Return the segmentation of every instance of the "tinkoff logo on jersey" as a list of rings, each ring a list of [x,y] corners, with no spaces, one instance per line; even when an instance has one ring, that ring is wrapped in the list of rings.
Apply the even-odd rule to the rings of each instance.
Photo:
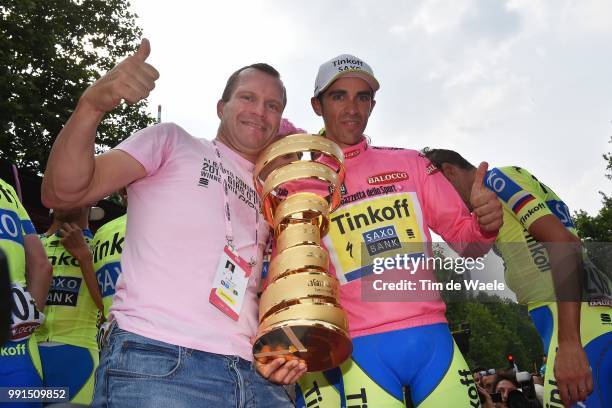
[[[121,234],[119,232],[115,232],[112,238],[97,243],[93,249],[94,263],[98,263],[101,259],[109,257],[119,257],[121,254],[123,249],[123,245],[125,237]]]
[[[77,259],[75,258],[66,251],[60,251],[59,255],[53,254],[55,255],[49,255],[47,256],[50,262],[53,267],[60,266],[64,266],[69,267],[67,266],[79,267],[80,265]],[[51,247],[55,246],[54,241],[51,241],[48,246]]]
[[[4,346],[0,347],[0,357],[26,356],[26,344],[24,343],[20,343],[22,344],[17,344],[13,346]]]
[[[77,305],[78,296],[82,280],[81,278],[76,277],[54,276],[52,286],[51,286],[47,300],[47,305],[70,306],[76,307]]]
[[[372,273],[374,259],[382,253],[386,256],[390,256],[396,253],[412,253],[424,251],[422,244],[414,246],[414,242],[419,243],[423,242],[422,216],[416,193],[396,193],[370,198],[344,205],[331,217],[329,233],[322,239],[330,250],[330,259],[335,269],[336,274],[342,284],[361,278]]]
[[[363,233],[364,242],[365,242],[367,250],[370,256],[376,255],[384,252],[401,248],[401,244],[393,225],[390,226],[382,227]]]
[[[389,199],[375,200],[373,205],[366,205],[365,211],[361,211],[357,213],[346,212],[331,218],[331,221],[336,224],[341,234],[345,234],[347,230],[354,231],[361,228],[383,222],[403,218],[408,220],[411,216],[409,207],[408,198],[398,199],[393,200],[391,205],[387,205],[379,207],[376,204],[381,201],[386,201]]]

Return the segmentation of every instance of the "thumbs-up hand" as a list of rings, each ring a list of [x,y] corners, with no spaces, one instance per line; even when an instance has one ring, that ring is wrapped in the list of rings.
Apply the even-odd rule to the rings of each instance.
[[[137,51],[133,54],[127,57],[93,84],[89,86],[81,97],[79,104],[86,105],[101,114],[112,110],[124,100],[128,103],[133,104],[147,97],[155,86],[155,82],[159,77],[159,72],[151,65],[146,62],[151,50],[150,42],[144,37]]]
[[[476,171],[474,180],[471,191],[470,200],[474,214],[476,214],[481,230],[489,232],[497,232],[503,223],[503,213],[502,206],[496,194],[484,185],[484,180],[488,167],[487,162],[482,162]]]

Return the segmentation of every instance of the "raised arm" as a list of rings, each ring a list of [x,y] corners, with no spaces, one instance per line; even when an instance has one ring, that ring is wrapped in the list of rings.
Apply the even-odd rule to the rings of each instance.
[[[95,132],[105,113],[111,111],[124,100],[129,103],[135,103],[149,95],[159,74],[155,68],[145,62],[150,52],[150,45],[147,39],[143,39],[136,53],[129,56],[93,84],[83,93],[72,115],[56,139],[50,154],[42,186],[42,201],[48,208],[71,208],[89,204],[146,175],[145,170],[141,164],[125,152],[112,150],[95,158]]]

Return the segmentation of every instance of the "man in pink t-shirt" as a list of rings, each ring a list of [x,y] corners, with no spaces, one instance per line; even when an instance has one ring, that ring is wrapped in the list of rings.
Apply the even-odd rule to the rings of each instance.
[[[117,281],[109,319],[112,323],[102,349],[100,365],[97,372],[93,406],[107,406],[111,401],[118,406],[214,406],[276,407],[292,405],[281,385],[295,382],[306,370],[304,362],[279,358],[265,364],[253,363],[250,342],[257,330],[257,297],[263,253],[269,230],[260,214],[259,199],[252,185],[252,172],[257,155],[276,135],[286,100],[286,93],[277,70],[266,64],[254,64],[240,69],[231,75],[216,108],[220,123],[215,140],[197,139],[175,124],[161,124],[139,131],[108,152],[94,158],[95,132],[103,116],[124,100],[131,104],[147,97],[159,75],[155,68],[145,62],[150,52],[149,42],[144,39],[136,53],[128,57],[87,89],[81,97],[73,114],[55,141],[48,163],[43,184],[43,202],[51,208],[70,208],[95,201],[126,185],[130,202],[122,260],[122,273]]]

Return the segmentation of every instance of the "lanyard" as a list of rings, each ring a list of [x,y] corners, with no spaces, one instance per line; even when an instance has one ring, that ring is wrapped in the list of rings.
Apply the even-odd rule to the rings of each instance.
[[[229,202],[229,195],[228,191],[229,187],[225,168],[223,166],[221,155],[215,140],[212,141],[216,155],[219,160],[221,183],[224,194],[223,195],[225,229],[227,245],[234,253],[239,254],[233,243],[234,240],[231,219],[231,214]],[[258,251],[258,246],[259,212],[257,208],[255,208],[256,219],[255,230],[255,250]],[[249,262],[248,262],[250,266],[254,266],[256,262],[252,256]]]

